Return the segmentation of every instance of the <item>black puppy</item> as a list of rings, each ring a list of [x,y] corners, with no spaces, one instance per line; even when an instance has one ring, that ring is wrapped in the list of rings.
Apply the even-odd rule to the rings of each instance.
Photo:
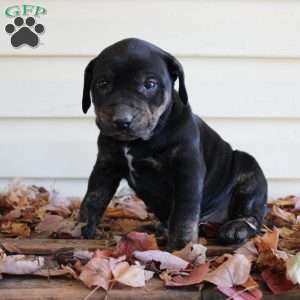
[[[266,207],[267,183],[262,171],[254,158],[247,153],[236,151],[202,120],[191,111],[185,86],[183,68],[174,56],[147,42],[137,39],[127,39],[116,43],[105,49],[87,65],[85,72],[82,108],[85,114],[91,105],[91,98],[95,108],[96,123],[100,130],[98,145],[99,151],[96,163],[89,179],[88,188],[80,209],[80,220],[88,222],[83,231],[84,238],[93,238],[97,224],[115,192],[121,179],[126,178],[132,188],[168,229],[169,235],[169,247],[173,249],[182,248],[187,242],[197,240],[200,222],[212,222],[224,224],[220,227],[219,240],[223,243],[239,243],[254,235],[260,228]],[[178,94],[174,87],[174,82],[179,79]]]

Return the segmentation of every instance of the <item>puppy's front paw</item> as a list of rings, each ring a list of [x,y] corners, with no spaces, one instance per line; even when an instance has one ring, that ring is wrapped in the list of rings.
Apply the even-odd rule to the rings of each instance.
[[[81,231],[82,235],[84,238],[85,239],[94,239],[94,238],[96,234],[96,227],[94,226],[87,225],[83,227],[82,227]]]
[[[238,244],[243,242],[252,237],[256,234],[256,230],[243,219],[237,219],[235,220],[229,221],[224,224],[220,227],[218,235],[218,239],[221,244]]]

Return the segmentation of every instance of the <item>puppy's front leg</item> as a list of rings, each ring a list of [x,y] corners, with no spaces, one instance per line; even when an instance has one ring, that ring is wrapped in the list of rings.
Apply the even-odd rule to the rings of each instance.
[[[174,183],[174,199],[173,206],[169,220],[169,238],[168,247],[171,249],[182,249],[189,241],[198,241],[198,232],[201,207],[202,196],[204,176],[205,170],[204,165],[199,158],[201,156],[199,152],[195,151],[197,153],[186,153],[175,160],[173,165]]]
[[[96,163],[92,172],[89,179],[88,188],[87,192],[81,204],[80,211],[80,218],[79,216],[81,222],[87,222],[87,224],[82,230],[82,236],[87,239],[95,237],[96,229],[98,223],[115,192],[118,186],[121,179],[120,168],[116,168],[114,164],[108,161],[103,161],[99,159]]]

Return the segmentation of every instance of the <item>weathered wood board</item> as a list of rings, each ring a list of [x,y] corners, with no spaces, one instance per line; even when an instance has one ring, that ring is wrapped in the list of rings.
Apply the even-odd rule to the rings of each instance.
[[[17,276],[5,275],[0,282],[0,300],[38,300],[42,299],[61,300],[83,300],[88,296],[91,291],[80,282],[72,279],[55,277],[50,279],[27,276]],[[145,288],[135,288],[125,287],[117,284],[109,291],[108,295],[102,290],[96,291],[88,300],[151,300],[223,300],[227,298],[215,289],[215,287],[209,287],[202,290],[196,287],[182,288],[165,288],[161,280],[154,278],[148,282]],[[8,247],[11,252],[16,252],[26,254],[51,255],[60,251],[69,250],[76,248],[93,250],[104,247],[103,242],[95,240],[75,240],[33,239],[8,239],[0,239],[0,246],[4,248]],[[263,299],[270,300],[277,300],[281,299],[288,300],[300,300],[300,289],[293,290],[283,295],[273,295],[263,285],[261,288],[265,294]],[[215,246],[208,246],[208,256],[220,255],[224,253],[229,253],[235,250],[231,247]]]

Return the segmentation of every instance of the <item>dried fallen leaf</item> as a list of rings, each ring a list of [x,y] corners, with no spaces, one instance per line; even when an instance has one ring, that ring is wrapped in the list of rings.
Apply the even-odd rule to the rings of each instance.
[[[159,249],[154,235],[150,235],[146,233],[138,232],[131,232],[122,238],[118,244],[115,251],[114,256],[117,257],[124,255],[130,257],[134,251],[138,250],[141,251],[150,250],[154,250]]]
[[[245,255],[248,260],[251,261],[251,262],[256,260],[258,256],[258,252],[255,246],[253,239],[247,242],[235,251],[235,253],[240,254],[241,254]]]
[[[260,252],[256,262],[257,267],[261,269],[270,268],[277,271],[281,272],[286,270],[286,262],[288,258],[288,254],[286,252],[278,250],[270,249]]]
[[[289,224],[292,225],[296,223],[296,218],[294,214],[289,212],[282,209],[276,205],[273,205],[271,209],[271,210],[266,217],[268,221],[272,223],[272,225],[278,226],[279,227],[288,226]]]
[[[279,240],[279,230],[275,227],[274,227],[273,231],[265,233],[263,236],[258,236],[254,238],[254,242],[258,250],[258,252],[271,249],[277,249]]]
[[[200,244],[197,244],[189,243],[182,249],[178,251],[174,251],[172,254],[181,258],[191,263],[192,264],[198,265],[200,264],[204,264],[206,260],[206,254],[207,248],[204,246]]]
[[[7,221],[0,223],[0,231],[9,235],[9,236],[20,237],[24,237],[22,238],[29,237],[31,233],[31,230],[27,224],[23,223],[15,223],[10,221]]]
[[[66,207],[59,205],[49,204],[44,207],[45,211],[52,214],[56,214],[65,218],[69,217],[71,215],[71,211]]]
[[[287,278],[293,282],[295,284],[300,284],[300,252],[297,253],[297,254],[288,258],[287,263],[287,270],[286,275],[287,273]]]
[[[51,233],[56,232],[61,228],[63,223],[64,219],[63,217],[58,215],[53,215],[49,214],[45,216],[44,220],[41,221],[35,228],[36,232],[43,232],[51,234]]]
[[[209,265],[210,264],[207,263],[196,266],[189,275],[185,276],[180,275],[168,278],[165,282],[165,285],[169,287],[187,286],[192,285],[198,284],[202,282],[206,274],[208,273],[209,269]]]
[[[109,286],[109,283],[112,278],[112,273],[110,267],[109,260],[106,258],[93,257],[84,267],[83,265],[82,271],[79,276],[79,278],[88,288],[99,286],[103,288],[104,290],[108,290]]]
[[[8,256],[4,254],[0,259],[0,273],[13,274],[30,274],[35,272],[41,269],[44,265],[44,257],[39,256],[13,255]]]
[[[114,198],[111,202],[110,206],[107,209],[105,213],[106,216],[112,218],[136,218],[142,220],[143,220],[147,219],[148,215],[148,213],[145,205],[143,201],[139,199],[132,195],[133,196],[126,196],[118,198]]]
[[[236,285],[240,285],[246,282],[250,274],[251,264],[249,260],[245,256],[241,254],[235,254],[231,256],[222,264],[216,269],[205,276],[204,280],[212,283],[218,286],[223,287],[231,287]]]
[[[273,293],[274,294],[280,294],[284,293],[293,288],[294,288],[294,284],[289,280],[286,277],[286,276],[285,272],[275,272],[272,270],[266,270],[261,273],[262,277],[270,289]]]
[[[12,210],[4,215],[0,218],[1,221],[14,221],[19,218],[20,218],[22,214],[22,210],[20,208],[16,208]]]
[[[109,260],[111,261],[111,265],[112,271],[114,278],[114,280],[122,284],[127,285],[133,287],[141,287],[145,286],[145,272],[144,268],[140,265],[129,265],[129,263],[123,260],[124,261],[119,261],[112,263],[112,262],[116,260],[112,258]]]
[[[158,250],[150,250],[146,251],[134,251],[133,253],[134,257],[144,264],[149,263],[153,261],[159,263],[159,269],[162,270],[175,271],[179,271],[184,269],[188,266],[188,262],[176,256],[164,251]]]

